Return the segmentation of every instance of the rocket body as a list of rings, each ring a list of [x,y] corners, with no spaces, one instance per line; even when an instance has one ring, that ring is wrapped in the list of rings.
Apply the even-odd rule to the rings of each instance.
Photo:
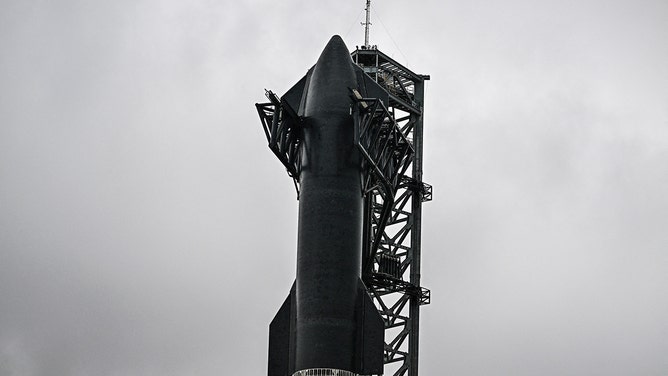
[[[286,105],[291,106],[301,119],[302,130],[299,208],[298,240],[296,280],[291,292],[270,326],[269,376],[288,376],[311,369],[345,370],[357,374],[382,373],[383,335],[383,323],[361,280],[363,211],[362,174],[362,160],[356,144],[355,129],[352,111],[353,102],[351,88],[365,92],[366,85],[376,85],[352,61],[345,45],[339,36],[334,36],[328,43],[315,65],[304,78],[283,97]]]
[[[362,210],[363,200],[361,188],[360,156],[355,144],[353,120],[350,109],[352,104],[350,89],[357,86],[356,78],[348,52],[340,37],[329,42],[314,68],[307,90],[308,95],[305,100],[299,210],[296,292],[297,296],[297,340],[296,369],[329,368],[342,364],[353,364],[353,352],[341,351],[347,347],[353,349],[355,336],[354,312],[361,267]]]

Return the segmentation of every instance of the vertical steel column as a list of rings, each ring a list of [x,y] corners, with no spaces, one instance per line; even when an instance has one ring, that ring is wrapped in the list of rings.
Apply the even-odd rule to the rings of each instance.
[[[412,261],[410,264],[410,281],[413,286],[421,286],[420,282],[421,248],[421,219],[422,197],[421,187],[422,183],[423,132],[424,102],[424,80],[415,81],[415,101],[418,105],[421,111],[416,120],[413,132],[413,146],[415,151],[413,163],[413,169],[412,174],[418,186],[413,196],[412,203],[413,236],[411,237]],[[409,347],[410,367],[409,376],[418,376],[419,331],[420,313],[420,300],[419,296],[412,296],[410,300],[409,312],[410,318],[410,329]]]

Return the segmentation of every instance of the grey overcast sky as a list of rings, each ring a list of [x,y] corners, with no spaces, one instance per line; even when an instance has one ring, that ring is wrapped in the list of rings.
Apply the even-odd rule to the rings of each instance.
[[[265,375],[268,325],[288,292],[295,274],[297,203],[291,181],[267,147],[253,103],[264,101],[264,87],[281,94],[306,73],[332,35],[340,33],[351,50],[363,42],[363,0],[333,2],[173,0],[60,1],[6,0],[0,1],[0,376]],[[666,0],[421,1],[375,0],[370,41],[413,70],[433,77],[426,87],[425,180],[434,186],[435,199],[423,208],[423,284],[432,290],[432,304],[422,309],[421,374],[463,376],[588,375],[668,375],[668,7]]]

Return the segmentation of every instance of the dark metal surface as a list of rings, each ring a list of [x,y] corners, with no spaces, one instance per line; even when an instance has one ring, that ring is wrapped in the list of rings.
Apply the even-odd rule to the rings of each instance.
[[[363,166],[351,109],[353,104],[351,89],[364,92],[383,92],[374,81],[365,77],[353,63],[348,50],[340,37],[336,36],[329,41],[313,69],[280,99],[268,91],[269,104],[256,104],[271,149],[279,158],[297,184],[299,193],[299,212],[296,286],[273,320],[270,329],[269,376],[291,375],[295,371],[327,368],[350,371],[360,374],[381,374],[383,366],[383,322],[361,279],[364,201],[362,188]]]
[[[354,71],[347,49],[340,38],[334,37],[328,44],[318,60],[308,81],[305,98],[301,160],[297,263],[297,319],[296,370],[325,367],[352,370],[354,363],[355,324],[354,320],[358,281],[361,267],[362,196],[360,190],[361,165],[359,152],[355,149],[353,120],[350,112],[351,100],[348,88],[358,86]]]

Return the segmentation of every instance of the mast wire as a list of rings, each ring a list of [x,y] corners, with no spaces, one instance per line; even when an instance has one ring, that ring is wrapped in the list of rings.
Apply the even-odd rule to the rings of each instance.
[[[378,14],[375,10],[372,9],[373,12],[375,16],[378,20],[392,42],[397,49],[400,54],[402,55],[406,62],[406,67],[410,67],[410,65],[406,56],[401,50],[389,32],[380,18]]]
[[[363,11],[364,13],[364,9],[362,10],[361,10],[355,18],[353,22],[350,26],[343,39],[346,40],[347,40],[347,38],[350,33],[355,25],[358,21]]]

